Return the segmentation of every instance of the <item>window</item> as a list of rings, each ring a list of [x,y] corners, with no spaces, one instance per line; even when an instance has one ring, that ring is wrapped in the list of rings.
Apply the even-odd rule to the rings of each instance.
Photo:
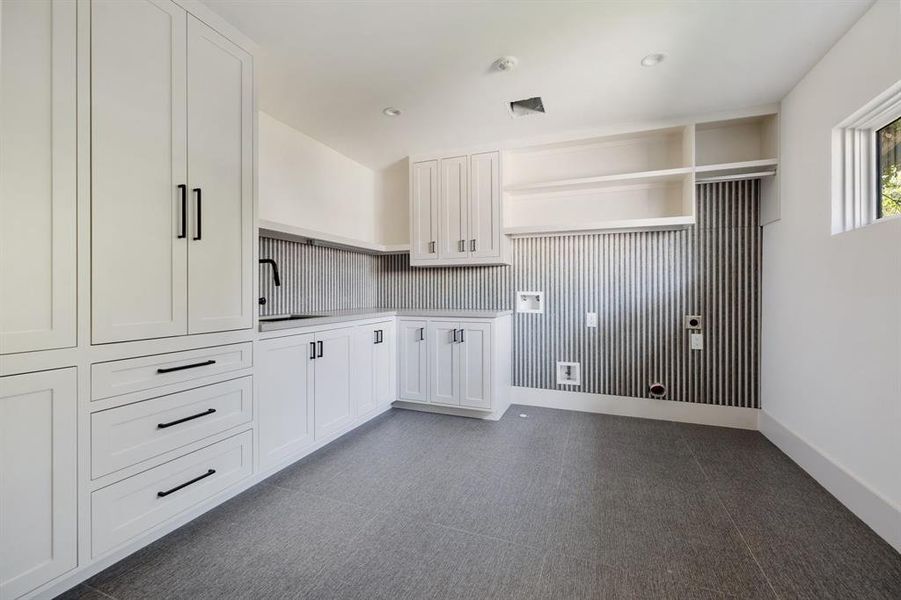
[[[896,216],[901,216],[901,117],[876,131],[877,183],[877,193],[876,218]]]
[[[832,190],[832,234],[839,234],[882,221],[901,218],[901,80],[833,128],[831,184]]]

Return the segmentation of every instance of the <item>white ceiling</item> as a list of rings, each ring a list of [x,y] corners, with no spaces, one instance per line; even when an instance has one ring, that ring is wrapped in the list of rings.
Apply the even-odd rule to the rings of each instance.
[[[870,0],[804,0],[624,2],[526,1],[364,1],[306,2],[298,0],[206,0],[209,6],[255,41],[267,52],[258,63],[261,109],[369,167],[383,168],[410,154],[632,122],[724,111],[778,102],[871,5]],[[543,97],[547,115],[511,119],[506,102],[535,95]],[[492,71],[492,62],[507,53],[519,57],[519,67],[513,72]],[[666,61],[653,68],[640,67],[640,59],[648,53],[666,53]],[[387,105],[401,108],[403,115],[392,119],[381,113]]]

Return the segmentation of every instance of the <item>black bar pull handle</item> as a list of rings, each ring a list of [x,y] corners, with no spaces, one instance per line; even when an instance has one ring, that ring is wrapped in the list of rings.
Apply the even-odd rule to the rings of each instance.
[[[454,328],[453,331],[453,343],[455,343],[459,340],[457,340],[457,335],[458,329]]]
[[[459,331],[460,331],[460,343],[463,343],[465,340],[464,336],[464,332],[465,330],[461,328]]]
[[[177,186],[180,191],[181,211],[181,219],[180,232],[177,237],[179,239],[187,238],[187,187],[184,183]]]
[[[193,240],[197,241],[201,240],[202,230],[202,192],[201,188],[194,188],[193,191],[196,195],[197,200],[196,209],[196,234],[193,238]]]
[[[373,331],[374,337],[374,344],[378,344],[379,342],[379,330],[375,330]]]
[[[203,412],[166,423],[159,423],[158,426],[159,429],[163,429],[189,421],[205,416],[215,413],[217,409],[211,408]]]
[[[315,359],[316,357],[316,348],[314,340],[309,342],[310,346],[310,359]]]
[[[419,330],[420,334],[419,341],[424,341],[425,337],[425,327],[420,327]]]
[[[168,373],[182,370],[194,368],[211,365],[216,363],[216,361],[211,359],[206,361],[190,364],[173,367],[165,368],[158,368],[156,373],[161,374]]]
[[[170,489],[165,491],[159,491],[157,494],[158,497],[163,497],[167,496],[184,488],[210,476],[216,473],[215,469],[209,469],[206,473],[195,478]]]
[[[318,353],[316,357],[318,358],[322,358],[323,356],[323,341],[319,341],[317,342],[318,346]]]

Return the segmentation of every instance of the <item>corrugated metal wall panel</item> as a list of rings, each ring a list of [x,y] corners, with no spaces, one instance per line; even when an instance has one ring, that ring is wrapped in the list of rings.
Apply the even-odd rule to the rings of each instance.
[[[659,381],[668,386],[668,400],[758,408],[759,296],[761,233],[758,224],[759,180],[704,184],[698,186],[698,225],[690,230],[514,239],[512,267],[410,268],[407,254],[380,257],[272,240],[261,240],[261,257],[274,257],[285,270],[286,287],[273,294],[270,275],[262,271],[264,295],[275,299],[266,308],[266,314],[374,306],[421,308],[511,309],[516,290],[543,290],[547,313],[514,315],[514,385],[646,397],[650,383]],[[577,388],[555,385],[555,364],[558,360],[582,363],[582,385]],[[704,321],[705,351],[691,351],[683,320],[688,314],[701,314]],[[598,312],[598,328],[584,326],[588,312]],[[298,293],[284,293],[296,285]]]

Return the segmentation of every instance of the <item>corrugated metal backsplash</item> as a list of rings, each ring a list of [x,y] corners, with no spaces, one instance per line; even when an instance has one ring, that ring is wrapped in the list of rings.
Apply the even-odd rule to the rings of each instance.
[[[760,229],[758,225],[759,182],[755,180],[698,185],[698,225],[690,230],[558,237],[525,238],[513,240],[513,267],[410,268],[408,255],[375,256],[263,238],[259,256],[275,258],[282,270],[284,286],[273,289],[267,266],[261,272],[262,292],[269,300],[263,314],[380,306],[479,309],[511,309],[515,290],[544,290],[546,314],[517,314],[514,318],[514,385],[646,397],[649,383],[664,382],[671,400],[758,408]],[[556,360],[581,362],[583,384],[577,388],[555,385],[554,370]],[[704,351],[690,351],[682,319],[691,313],[703,316]],[[586,312],[598,312],[598,328],[585,327]]]

